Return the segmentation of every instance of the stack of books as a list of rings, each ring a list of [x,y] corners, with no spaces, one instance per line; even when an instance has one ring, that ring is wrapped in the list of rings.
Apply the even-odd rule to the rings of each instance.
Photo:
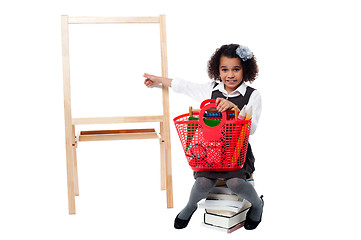
[[[202,201],[198,204],[200,208],[205,208],[204,221],[203,225],[208,227],[213,228],[224,231],[230,233],[242,227],[246,218],[246,215],[251,205],[248,201],[236,195],[228,188],[223,180],[218,180],[216,186],[208,195],[205,200]],[[249,180],[253,185],[253,179]]]

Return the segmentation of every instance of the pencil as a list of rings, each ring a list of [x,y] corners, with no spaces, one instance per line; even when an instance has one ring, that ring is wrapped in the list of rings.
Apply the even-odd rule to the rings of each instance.
[[[240,134],[235,148],[232,160],[232,163],[235,163],[238,159],[240,157],[242,146],[243,148],[243,144],[245,137],[246,133],[246,129],[247,129],[249,123],[245,123],[241,128]],[[245,114],[245,120],[251,120],[252,118],[252,105],[247,111]],[[244,110],[245,108],[241,109]]]

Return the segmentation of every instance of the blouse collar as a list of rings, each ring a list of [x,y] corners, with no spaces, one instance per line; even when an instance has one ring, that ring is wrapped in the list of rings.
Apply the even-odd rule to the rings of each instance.
[[[214,90],[218,90],[223,93],[223,95],[230,97],[234,97],[240,95],[244,96],[246,92],[247,86],[243,80],[239,87],[233,91],[234,92],[229,93],[225,90],[223,81],[222,83],[221,81],[214,89]]]

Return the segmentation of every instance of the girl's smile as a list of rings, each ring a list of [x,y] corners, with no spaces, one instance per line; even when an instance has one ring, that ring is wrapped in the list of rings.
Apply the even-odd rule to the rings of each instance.
[[[225,86],[225,90],[229,93],[233,92],[242,83],[243,77],[243,73],[241,64],[241,60],[238,58],[231,58],[223,56],[220,59],[220,61],[219,70],[221,79]]]

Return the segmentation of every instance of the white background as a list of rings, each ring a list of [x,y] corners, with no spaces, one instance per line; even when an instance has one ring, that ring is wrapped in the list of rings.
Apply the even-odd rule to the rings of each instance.
[[[76,239],[92,237],[98,239],[139,239],[162,236],[173,239],[266,239],[311,239],[331,237],[359,239],[358,220],[361,213],[359,203],[360,135],[359,84],[361,77],[359,70],[361,52],[359,30],[360,17],[357,1],[163,1],[109,1],[45,1],[3,1],[0,6],[0,75],[1,133],[2,137],[0,167],[0,239]],[[259,194],[263,194],[265,202],[263,221],[255,231],[239,230],[229,235],[201,226],[203,210],[196,211],[187,229],[177,231],[173,227],[174,218],[186,203],[193,181],[192,170],[188,167],[173,125],[171,125],[174,198],[174,209],[166,209],[166,193],[159,190],[159,143],[155,140],[124,141],[79,143],[78,154],[80,196],[76,198],[77,215],[68,216],[67,196],[61,50],[60,17],[63,13],[72,16],[156,16],[166,13],[168,49],[169,76],[200,82],[209,81],[206,71],[207,62],[212,53],[223,44],[238,43],[249,46],[258,60],[260,73],[253,85],[262,94],[263,111],[257,131],[250,139],[256,158],[256,188]],[[138,26],[71,26],[70,35],[73,117],[137,115],[161,113],[159,89],[148,89],[143,86],[142,72],[160,74],[159,31],[157,25]],[[187,111],[189,105],[198,107],[199,103],[185,96],[170,92],[171,119]],[[125,128],[129,126],[88,126],[81,129]],[[149,124],[140,127],[153,127]]]

